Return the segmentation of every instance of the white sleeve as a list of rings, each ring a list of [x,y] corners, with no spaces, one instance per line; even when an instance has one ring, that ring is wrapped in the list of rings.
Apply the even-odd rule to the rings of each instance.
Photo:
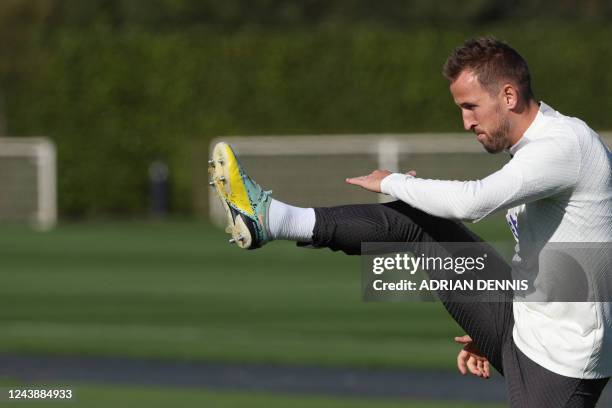
[[[519,150],[511,161],[498,171],[481,180],[473,181],[451,181],[422,179],[403,174],[395,173],[388,176],[381,182],[381,191],[432,215],[445,218],[472,221],[476,222],[494,212],[546,197],[572,187],[576,182],[580,166],[579,145],[574,135],[560,134],[558,138],[553,134],[548,137],[530,142]]]

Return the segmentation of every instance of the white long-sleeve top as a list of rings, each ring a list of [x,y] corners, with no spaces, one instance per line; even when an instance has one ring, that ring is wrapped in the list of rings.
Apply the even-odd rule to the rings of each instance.
[[[381,191],[433,215],[456,220],[478,221],[496,211],[508,210],[507,221],[518,244],[512,264],[513,276],[538,275],[537,263],[527,262],[521,252],[548,242],[612,242],[612,155],[598,135],[579,119],[565,116],[541,102],[537,116],[520,140],[510,148],[511,159],[502,169],[479,181],[450,181],[421,179],[398,173],[387,176],[381,183]],[[545,368],[561,375],[578,378],[604,378],[612,375],[612,302],[513,302],[514,321],[513,338],[518,348],[531,359]],[[611,281],[612,271],[608,270],[604,278]]]

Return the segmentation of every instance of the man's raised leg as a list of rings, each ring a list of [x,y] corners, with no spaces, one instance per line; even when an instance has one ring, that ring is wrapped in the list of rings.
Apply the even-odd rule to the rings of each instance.
[[[288,239],[318,247],[325,247],[352,255],[361,254],[361,242],[402,242],[409,243],[413,252],[433,256],[448,252],[444,246],[446,242],[483,242],[478,236],[470,231],[461,223],[432,216],[398,201],[385,204],[350,205],[327,208],[297,208],[272,200],[270,191],[266,191],[247,175],[230,146],[221,142],[213,150],[213,159],[208,163],[213,185],[226,211],[228,227],[226,231],[232,235],[231,241],[246,249],[256,249],[274,239]],[[440,296],[444,305],[455,320],[473,340],[475,345],[498,371],[503,373],[502,360],[502,346],[510,337],[513,324],[512,305],[512,293],[500,292],[486,293],[487,298],[476,299],[472,302],[453,302],[450,297]],[[482,277],[499,279],[506,276],[510,280],[510,266],[490,247],[488,263],[494,265],[495,277]]]

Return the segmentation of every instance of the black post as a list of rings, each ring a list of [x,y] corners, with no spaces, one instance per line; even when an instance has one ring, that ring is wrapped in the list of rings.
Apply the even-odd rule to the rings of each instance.
[[[162,218],[166,216],[168,212],[168,178],[169,172],[168,167],[162,160],[156,160],[150,164],[149,168],[150,202],[150,212],[152,216]]]

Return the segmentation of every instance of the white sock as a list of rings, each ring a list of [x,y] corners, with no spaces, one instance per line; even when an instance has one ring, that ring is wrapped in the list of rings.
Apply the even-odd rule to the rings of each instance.
[[[315,223],[315,213],[313,208],[303,208],[291,206],[279,201],[272,199],[269,207],[268,218],[268,226],[271,238],[281,240],[291,240],[301,242],[311,242],[312,236]]]

